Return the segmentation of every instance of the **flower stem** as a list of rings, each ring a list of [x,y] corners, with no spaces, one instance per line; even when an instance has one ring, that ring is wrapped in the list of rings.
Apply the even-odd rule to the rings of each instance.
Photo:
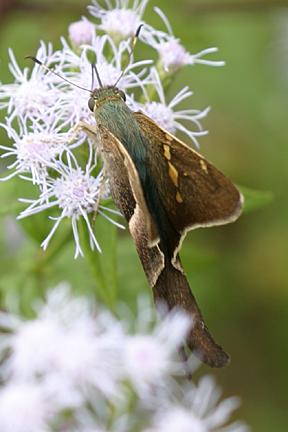
[[[96,283],[96,295],[114,314],[117,301],[117,290],[118,286],[117,279],[117,262],[116,258],[117,246],[116,242],[117,234],[117,228],[112,224],[107,222],[101,217],[97,217],[94,229],[102,251],[102,253],[96,250],[91,250],[89,238],[85,224],[81,220],[81,235],[83,238],[83,243],[82,241],[85,256],[87,259]]]

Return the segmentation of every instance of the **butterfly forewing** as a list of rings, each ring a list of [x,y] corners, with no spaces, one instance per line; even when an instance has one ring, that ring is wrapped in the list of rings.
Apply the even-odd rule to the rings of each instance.
[[[239,192],[232,182],[202,156],[162,128],[143,113],[138,112],[134,114],[144,135],[148,138],[150,144],[147,163],[151,172],[151,176],[156,180],[158,185],[157,190],[162,203],[175,229],[180,233],[201,226],[219,225],[234,221],[240,215],[242,198]]]

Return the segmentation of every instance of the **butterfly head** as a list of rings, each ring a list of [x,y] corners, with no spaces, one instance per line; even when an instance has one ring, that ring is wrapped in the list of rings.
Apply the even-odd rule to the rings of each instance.
[[[89,109],[93,112],[102,105],[108,102],[113,101],[113,102],[118,101],[126,102],[126,97],[125,93],[121,90],[114,86],[107,86],[103,87],[97,88],[91,92],[90,97],[88,101],[88,105]]]

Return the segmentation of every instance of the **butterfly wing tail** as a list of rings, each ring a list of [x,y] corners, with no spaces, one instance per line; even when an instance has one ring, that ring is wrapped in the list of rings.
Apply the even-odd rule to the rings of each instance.
[[[187,312],[193,318],[193,325],[187,340],[187,345],[200,360],[212,367],[223,367],[229,363],[229,357],[221,347],[213,339],[206,326],[199,308],[190,288],[188,281],[184,274],[169,263],[166,264],[159,276],[156,283],[153,288],[154,301],[157,303],[165,302],[170,310],[174,307],[180,307]]]
[[[156,304],[165,303],[170,310],[176,307],[181,308],[189,314],[193,320],[193,325],[187,339],[187,345],[200,360],[212,367],[224,367],[229,361],[229,357],[221,347],[213,339],[206,326],[199,308],[193,295],[186,277],[182,270],[179,258],[174,259],[172,264],[171,256],[167,258],[166,253],[161,248],[159,244],[152,245],[150,239],[144,214],[140,206],[136,205],[132,216],[129,221],[129,228],[144,270],[150,285],[153,291],[154,299]]]

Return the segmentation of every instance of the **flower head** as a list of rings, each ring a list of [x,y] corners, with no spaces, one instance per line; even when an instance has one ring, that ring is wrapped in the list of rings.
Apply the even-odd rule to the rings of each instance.
[[[89,159],[85,168],[81,168],[78,163],[72,152],[67,152],[67,166],[63,161],[59,161],[54,165],[54,169],[57,173],[57,177],[47,176],[46,181],[46,189],[42,191],[38,199],[32,200],[22,199],[21,202],[26,202],[30,204],[18,217],[21,218],[55,207],[60,209],[60,216],[56,217],[54,225],[51,231],[42,244],[42,248],[46,249],[53,235],[61,222],[65,218],[70,218],[76,247],[75,250],[75,259],[79,254],[83,255],[79,237],[78,226],[77,226],[79,218],[83,218],[86,224],[89,234],[91,248],[101,250],[94,234],[89,216],[96,211],[110,221],[120,227],[123,227],[108,216],[105,211],[120,214],[113,210],[100,205],[101,193],[101,187],[103,183],[103,175],[102,170],[97,176],[91,175],[95,167],[94,152],[91,144],[89,144]]]
[[[105,312],[99,313],[97,322],[92,316],[92,309],[88,304],[88,300],[71,298],[69,286],[62,284],[55,291],[51,291],[48,295],[46,304],[38,304],[38,318],[28,321],[20,321],[14,324],[11,334],[7,338],[11,353],[9,359],[2,371],[2,379],[23,382],[40,382],[44,393],[57,395],[58,403],[62,400],[60,389],[62,384],[70,389],[74,396],[69,403],[77,404],[84,398],[80,397],[82,387],[91,384],[106,396],[116,396],[116,382],[120,379],[121,365],[117,366],[118,355],[116,355],[121,346],[120,339],[123,335],[121,328],[116,321]]]
[[[225,62],[204,59],[203,57],[207,54],[213,53],[218,51],[218,49],[214,47],[206,49],[196,54],[192,54],[188,53],[179,40],[173,34],[172,28],[165,14],[157,7],[153,8],[160,17],[166,27],[167,33],[154,29],[150,26],[143,30],[142,35],[143,41],[154,48],[158,52],[160,65],[163,70],[167,73],[172,74],[186,65],[200,64],[204,64],[212,66],[223,66]]]
[[[152,428],[144,431],[147,432],[173,432],[177,429],[177,432],[212,432],[222,430],[226,432],[248,432],[247,426],[239,422],[233,423],[227,426],[227,423],[232,412],[238,407],[239,403],[238,398],[229,398],[218,403],[219,399],[219,391],[215,385],[214,381],[211,377],[207,376],[201,379],[198,386],[184,387],[184,391],[180,403],[173,400],[164,402],[163,406],[158,410],[155,416]]]
[[[10,48],[9,52],[10,60],[9,68],[16,82],[10,84],[5,84],[1,86],[0,92],[1,108],[6,109],[9,116],[10,123],[19,116],[25,119],[39,119],[39,117],[47,116],[51,109],[55,104],[59,96],[58,90],[55,86],[55,77],[48,76],[40,65],[35,64],[30,75],[27,67],[23,71],[19,68],[13,52]],[[53,60],[51,56],[52,50],[51,43],[47,46],[42,42],[36,56],[48,65]]]
[[[6,180],[20,174],[30,174],[33,183],[45,188],[48,172],[48,168],[52,166],[55,162],[57,157],[64,152],[69,141],[70,133],[61,133],[55,121],[50,125],[47,117],[47,123],[43,123],[33,122],[33,129],[29,130],[25,121],[19,115],[18,120],[19,132],[11,126],[7,124],[0,125],[7,131],[7,135],[14,141],[12,147],[4,146],[0,147],[5,152],[1,154],[1,158],[15,157],[15,161],[6,168],[13,171],[1,180]]]
[[[155,328],[155,333],[134,335],[127,338],[124,347],[124,363],[126,372],[137,391],[143,399],[149,395],[150,399],[155,391],[154,383],[163,381],[163,385],[166,383],[164,377],[168,374],[175,374],[179,369],[179,362],[174,355],[177,351],[191,327],[191,320],[182,312],[179,311],[169,316],[160,324]]]
[[[84,18],[82,18],[82,20],[74,22],[70,24],[68,29],[69,35],[69,37],[72,43],[73,44],[77,47],[81,46],[83,44],[88,44],[92,43],[94,32],[95,34],[95,27],[91,22]]]
[[[0,428],[1,432],[24,432],[29,430],[29,432],[49,432],[48,422],[53,412],[52,404],[47,403],[45,400],[45,396],[41,390],[41,387],[34,384],[26,383],[12,383],[0,389]]]
[[[100,20],[100,24],[97,25],[97,27],[112,37],[115,42],[118,43],[122,40],[135,35],[136,31],[141,23],[141,19],[144,13],[148,0],[137,0],[133,2],[133,6],[129,9],[129,0],[115,0],[115,6],[114,8],[110,2],[106,2],[107,9],[104,9],[97,0],[92,0],[93,5],[89,6],[88,9],[92,15]]]

